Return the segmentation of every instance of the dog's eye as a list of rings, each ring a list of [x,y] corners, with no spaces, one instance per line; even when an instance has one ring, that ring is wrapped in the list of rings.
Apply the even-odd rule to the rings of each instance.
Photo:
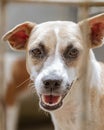
[[[29,52],[33,58],[43,58],[44,54],[44,53],[40,48],[36,48],[29,51]]]
[[[77,57],[79,52],[77,49],[73,49],[68,52],[68,57],[73,58]]]
[[[76,58],[78,56],[79,52],[76,48],[70,48],[72,49],[67,49],[65,53],[64,52],[64,57],[68,59]]]

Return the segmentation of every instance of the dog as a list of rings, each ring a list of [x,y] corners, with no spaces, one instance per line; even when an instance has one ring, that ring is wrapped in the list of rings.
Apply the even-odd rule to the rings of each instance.
[[[81,124],[84,124],[84,128],[88,129],[99,130],[104,130],[104,78],[103,80],[104,74],[104,64],[97,61],[92,50],[92,49],[103,45],[104,41],[103,36],[104,38],[104,13],[87,19],[80,22],[76,23],[69,21],[52,21],[39,24],[34,23],[30,22],[25,22],[18,25],[3,36],[3,41],[8,41],[11,47],[15,50],[26,50],[26,62],[27,70],[30,76],[30,78],[34,83],[35,88],[39,97],[39,104],[42,109],[50,113],[54,124],[55,130],[81,130],[82,127]],[[86,113],[84,113],[83,105],[84,101],[86,101],[84,108],[86,109]],[[86,92],[84,94],[83,91],[85,88]],[[87,116],[85,118],[84,114]]]
[[[25,57],[17,54],[7,53],[4,56],[4,73],[3,75],[5,80],[4,81],[3,89],[2,93],[2,97],[1,102],[4,108],[5,118],[5,122],[4,126],[6,130],[16,130],[18,122],[19,111],[20,105],[21,100],[22,100],[30,95],[31,91],[31,87],[29,87],[29,83],[31,83],[31,81],[29,79],[29,74],[27,73],[26,66],[26,61]]]

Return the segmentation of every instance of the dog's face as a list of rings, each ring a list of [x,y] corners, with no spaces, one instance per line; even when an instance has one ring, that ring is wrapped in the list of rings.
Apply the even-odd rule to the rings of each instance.
[[[61,107],[63,98],[66,95],[73,84],[77,79],[79,75],[80,64],[79,64],[82,60],[83,51],[82,38],[80,34],[80,31],[78,27],[75,23],[69,22],[48,22],[46,23],[38,25],[34,30],[33,28],[33,30],[29,40],[29,43],[27,47],[27,67],[30,74],[31,79],[33,80],[38,94],[40,98],[40,105],[44,108],[48,110],[53,110],[58,108]]]
[[[8,40],[13,48],[18,49],[26,49],[27,61],[27,69],[33,82],[40,100],[40,106],[44,109],[50,111],[60,108],[62,106],[64,97],[65,97],[73,85],[80,76],[81,72],[81,68],[85,59],[86,59],[86,55],[88,51],[91,47],[95,47],[100,45],[101,43],[101,39],[104,35],[104,31],[102,31],[102,27],[104,30],[104,15],[100,15],[100,16],[94,18],[87,21],[89,25],[88,32],[86,35],[91,34],[88,36],[88,40],[89,44],[87,44],[83,37],[83,26],[87,25],[82,23],[76,24],[72,22],[64,22],[59,21],[53,22],[47,22],[42,24],[36,25],[32,23],[26,23],[19,25],[14,29],[8,33],[4,36],[4,39]],[[96,31],[96,28],[98,28],[100,32],[100,36]],[[95,35],[97,34],[98,36]]]

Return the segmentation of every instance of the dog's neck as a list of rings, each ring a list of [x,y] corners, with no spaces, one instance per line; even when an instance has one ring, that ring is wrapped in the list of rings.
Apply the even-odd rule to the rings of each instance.
[[[101,81],[101,77],[100,79],[101,75],[101,67],[99,62],[97,61],[96,60],[96,59],[93,52],[91,50],[90,53],[90,58],[88,63],[88,67],[87,70],[88,68],[87,73],[87,80],[86,81],[89,85],[89,87],[97,87],[95,88],[99,89],[100,92],[101,87],[100,89],[101,85],[100,87]]]
[[[74,86],[76,86],[81,83],[81,86],[83,86],[83,84],[86,85],[84,84],[88,85],[85,87],[90,88],[96,87],[100,92],[100,86],[99,86],[101,83],[101,77],[100,79],[101,73],[101,68],[100,64],[96,59],[94,54],[92,50],[90,49],[88,52],[88,54],[83,61],[81,69],[81,74],[78,79],[80,81],[76,81],[76,83],[76,85]],[[77,82],[81,82],[79,83],[77,83]]]

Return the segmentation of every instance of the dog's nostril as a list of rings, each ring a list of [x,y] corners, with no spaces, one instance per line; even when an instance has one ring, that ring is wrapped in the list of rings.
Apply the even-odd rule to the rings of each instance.
[[[51,87],[51,80],[45,80],[46,81],[43,81],[44,86],[47,90],[48,89]]]
[[[58,87],[59,85],[60,87],[61,81],[60,80],[56,80],[54,83],[54,86]]]
[[[43,82],[45,86],[49,86],[50,85],[49,81],[45,81]]]
[[[51,89],[49,88],[58,89],[56,88],[60,87],[62,80],[58,80],[54,79],[56,80],[47,80],[43,81],[44,86],[47,90],[48,88]]]

